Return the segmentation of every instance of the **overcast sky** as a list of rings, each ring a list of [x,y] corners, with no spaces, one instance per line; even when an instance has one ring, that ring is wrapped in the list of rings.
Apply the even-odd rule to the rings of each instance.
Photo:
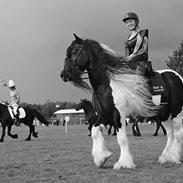
[[[123,43],[129,32],[121,20],[126,12],[133,11],[139,15],[140,21],[140,28],[149,28],[149,49],[150,59],[156,69],[165,68],[165,61],[172,51],[178,47],[181,40],[183,40],[183,0],[104,0],[0,0],[0,78],[6,80],[13,79],[15,82],[20,93],[22,102],[35,103],[44,103],[48,100],[55,101],[65,101],[78,102],[81,98],[90,97],[91,94],[83,91],[73,86],[69,83],[64,83],[59,77],[64,60],[66,50],[73,39],[73,32],[84,38],[94,39],[107,45],[117,52],[124,54]],[[9,98],[9,92],[7,88],[1,87],[1,100],[5,100]]]

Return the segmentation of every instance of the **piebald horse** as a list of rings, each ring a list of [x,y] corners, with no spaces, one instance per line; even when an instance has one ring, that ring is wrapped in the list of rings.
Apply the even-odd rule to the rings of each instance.
[[[64,82],[70,81],[76,86],[85,89],[90,89],[90,87],[82,78],[82,74],[87,71],[93,94],[93,103],[97,112],[102,118],[110,120],[116,127],[117,131],[117,139],[120,149],[120,155],[118,160],[113,167],[114,169],[127,168],[135,168],[135,164],[129,146],[126,128],[125,118],[131,115],[137,115],[148,118],[154,116],[158,116],[164,123],[167,133],[167,141],[166,146],[159,158],[160,163],[170,162],[175,163],[180,163],[181,151],[181,147],[183,136],[183,127],[182,123],[183,111],[182,107],[183,105],[183,81],[180,75],[176,72],[172,70],[159,70],[158,72],[160,73],[166,88],[166,92],[161,95],[161,105],[155,105],[152,101],[152,95],[148,79],[135,73],[128,66],[124,58],[105,45],[93,40],[80,38],[74,34],[75,38],[67,49],[64,66],[61,72],[61,77]],[[96,167],[102,167],[106,161],[113,153],[108,149],[98,123],[96,123],[92,129],[92,139],[93,143],[92,150],[92,154]]]

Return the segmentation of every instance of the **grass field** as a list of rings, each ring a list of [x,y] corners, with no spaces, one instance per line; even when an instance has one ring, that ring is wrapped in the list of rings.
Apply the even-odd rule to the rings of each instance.
[[[91,154],[92,143],[91,138],[87,136],[88,134],[87,126],[68,126],[68,134],[65,134],[64,128],[63,126],[57,127],[35,127],[39,133],[38,139],[33,138],[32,141],[28,142],[24,141],[28,134],[28,127],[14,127],[11,132],[18,133],[19,137],[18,139],[12,139],[6,135],[5,142],[0,144],[0,183],[79,183],[183,183],[183,165],[169,164],[160,165],[157,161],[166,143],[166,138],[161,131],[158,137],[153,137],[152,135],[156,127],[152,125],[139,125],[142,133],[142,137],[133,137],[131,130],[131,126],[128,126],[128,134],[131,151],[134,157],[134,161],[137,166],[136,169],[131,170],[127,169],[113,170],[112,167],[119,157],[119,148],[117,144],[116,137],[112,136],[107,136],[107,131],[103,131],[108,147],[114,154],[105,164],[104,168],[100,169],[95,167]]]

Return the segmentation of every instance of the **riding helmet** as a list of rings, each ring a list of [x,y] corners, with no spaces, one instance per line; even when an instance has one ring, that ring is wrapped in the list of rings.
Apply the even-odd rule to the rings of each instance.
[[[139,22],[139,18],[137,14],[133,12],[128,12],[124,17],[122,20],[124,22],[126,22],[126,20],[131,19],[137,20],[136,21],[138,24]]]
[[[13,80],[9,80],[8,85],[9,89],[10,88],[15,86],[15,84]]]

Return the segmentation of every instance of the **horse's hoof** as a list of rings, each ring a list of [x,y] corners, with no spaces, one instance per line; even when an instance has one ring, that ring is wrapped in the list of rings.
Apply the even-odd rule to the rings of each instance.
[[[38,132],[37,132],[32,135],[36,138],[38,138]]]
[[[103,166],[107,160],[111,157],[113,153],[112,152],[108,152],[108,153],[105,157],[98,159],[100,158],[94,158],[94,162],[97,167],[99,168],[103,167]]]
[[[154,135],[153,133],[153,136],[157,136],[159,135],[155,133]]]
[[[4,142],[4,140],[0,139],[0,142]]]
[[[32,141],[29,139],[25,139],[25,141]]]
[[[18,139],[18,135],[16,134],[12,136],[14,137],[12,138]]]
[[[165,163],[166,162],[167,162],[166,158],[164,156],[160,156],[158,162],[161,164]]]
[[[133,163],[129,164],[123,164],[119,162],[116,162],[113,167],[113,169],[117,169],[124,168],[133,169],[137,166]]]

